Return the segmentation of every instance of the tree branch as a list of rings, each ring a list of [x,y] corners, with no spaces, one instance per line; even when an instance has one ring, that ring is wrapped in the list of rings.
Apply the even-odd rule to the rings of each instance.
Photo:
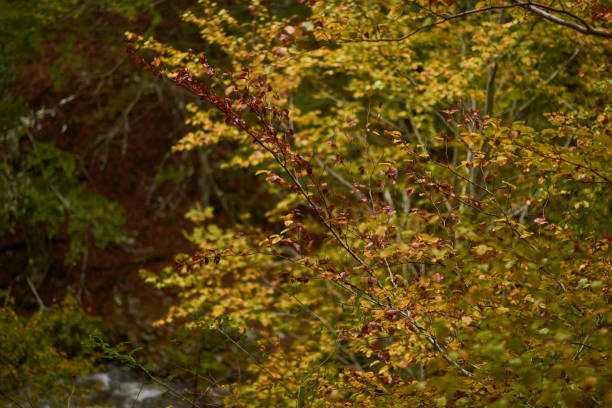
[[[555,8],[542,4],[534,2],[522,2],[513,0],[513,4],[504,4],[488,6],[476,9],[468,10],[454,14],[443,14],[442,18],[432,23],[421,26],[402,36],[394,38],[386,38],[370,39],[366,38],[356,39],[339,39],[336,43],[385,42],[400,42],[420,32],[452,20],[462,18],[474,14],[495,10],[499,10],[515,8],[521,8],[556,24],[567,27],[586,35],[591,35],[606,38],[612,38],[612,32],[605,31],[597,28],[591,27],[585,20],[574,14],[564,10]],[[581,24],[569,21],[552,14],[550,12],[567,15]]]

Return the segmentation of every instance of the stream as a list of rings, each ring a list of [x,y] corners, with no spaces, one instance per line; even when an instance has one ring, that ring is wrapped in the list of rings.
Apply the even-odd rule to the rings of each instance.
[[[104,371],[87,375],[76,380],[78,384],[87,386],[93,389],[87,395],[87,404],[75,400],[73,406],[84,408],[102,407],[117,408],[154,408],[171,406],[175,408],[182,408],[190,406],[167,393],[166,389],[131,370],[126,370],[117,366],[110,365],[101,367]],[[174,384],[172,386],[177,389],[181,389]]]

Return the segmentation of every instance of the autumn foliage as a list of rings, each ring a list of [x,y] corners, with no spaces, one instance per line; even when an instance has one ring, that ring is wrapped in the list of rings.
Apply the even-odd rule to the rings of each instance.
[[[191,132],[174,147],[178,150],[232,151],[217,161],[219,175],[251,171],[267,201],[239,200],[219,210],[235,223],[217,222],[212,208],[198,208],[188,215],[200,225],[189,235],[201,251],[177,257],[177,263],[161,274],[142,272],[145,279],[158,287],[179,287],[180,301],[159,324],[182,324],[193,330],[213,330],[230,341],[235,353],[224,362],[247,373],[228,382],[225,406],[538,406],[581,407],[612,405],[610,358],[610,285],[612,112],[610,102],[608,19],[592,17],[603,6],[578,2],[564,12],[528,3],[483,4],[391,1],[317,2],[292,6],[242,1],[231,6],[203,1],[184,17],[199,27],[205,49],[182,51],[131,34],[130,53],[155,56],[150,68],[202,100],[189,105]],[[538,12],[570,19],[571,25],[556,22]],[[591,17],[571,18],[590,9]]]

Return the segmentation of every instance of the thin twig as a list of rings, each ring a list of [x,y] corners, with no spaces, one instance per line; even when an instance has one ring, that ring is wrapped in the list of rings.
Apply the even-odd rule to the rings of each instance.
[[[39,305],[39,310],[42,311],[46,310],[47,308],[44,304],[37,291],[36,288],[28,276],[26,280],[37,301]]]
[[[352,43],[369,42],[373,43],[380,42],[399,42],[411,37],[420,32],[452,20],[462,18],[474,14],[496,10],[519,8],[529,11],[557,24],[562,25],[587,35],[597,36],[607,38],[612,38],[612,32],[605,31],[589,26],[584,20],[577,16],[564,10],[558,9],[538,3],[532,2],[522,2],[516,1],[515,3],[503,5],[492,5],[476,9],[468,10],[455,14],[448,14],[442,15],[442,18],[432,23],[421,26],[400,37],[390,38],[381,38],[369,39],[365,38],[357,39],[342,39],[335,41],[338,43]],[[567,15],[575,20],[580,21],[583,25],[578,24],[561,18],[549,13],[548,11]]]
[[[565,62],[560,65],[554,73],[550,75],[548,79],[544,82],[543,86],[546,86],[555,79],[558,75],[578,54],[580,50],[578,47],[569,58]],[[539,95],[534,95],[530,100],[526,102],[518,109],[517,114],[519,114],[523,111],[537,99]]]

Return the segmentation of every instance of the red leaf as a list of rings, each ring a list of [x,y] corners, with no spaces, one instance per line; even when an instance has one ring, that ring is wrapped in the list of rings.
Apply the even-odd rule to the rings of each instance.
[[[399,312],[399,310],[395,309],[390,309],[386,311],[385,312],[385,316],[388,320],[392,320]]]

